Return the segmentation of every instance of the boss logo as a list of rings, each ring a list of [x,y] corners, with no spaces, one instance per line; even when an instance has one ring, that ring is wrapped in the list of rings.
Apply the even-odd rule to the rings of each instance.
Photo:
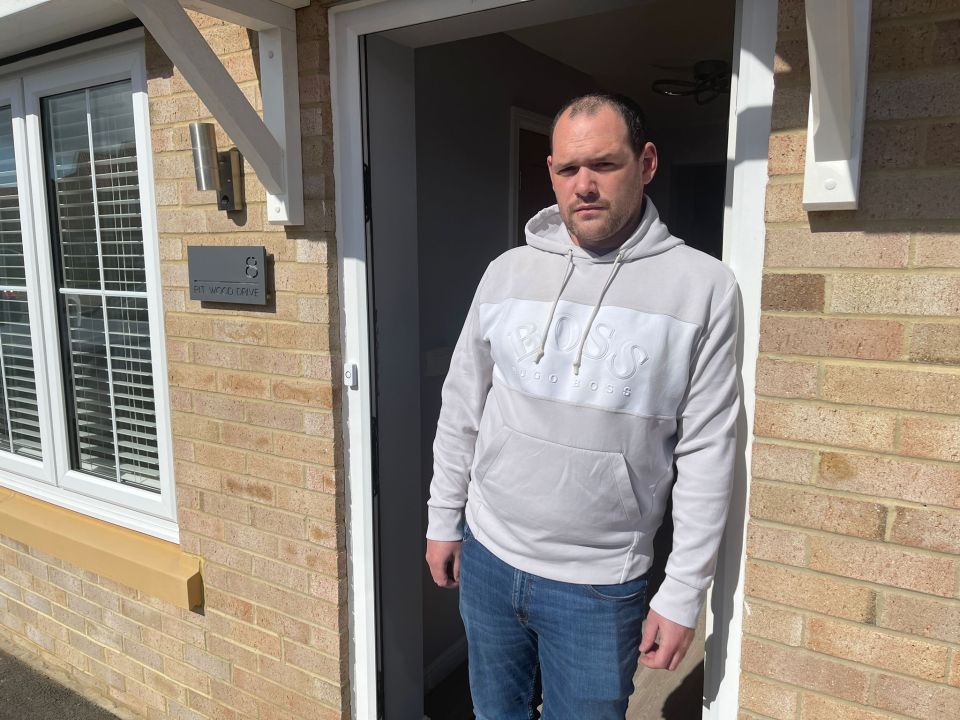
[[[584,347],[583,356],[595,361],[602,361],[608,372],[619,380],[627,380],[633,377],[650,358],[638,342],[632,339],[618,337],[616,328],[602,322],[595,322],[591,327]],[[580,321],[567,313],[556,316],[549,332],[544,350],[546,354],[553,353],[569,354],[572,360],[581,338],[583,326]],[[540,330],[534,322],[521,322],[506,332],[515,358],[520,363],[536,355],[544,338]]]
[[[621,395],[625,397],[631,397],[633,393],[631,386],[616,385],[605,382],[574,377],[566,378],[561,382],[561,378],[555,373],[546,374],[514,365],[510,369],[521,381],[534,383],[543,382],[552,386],[557,385],[578,389],[586,389],[593,393],[607,395]]]

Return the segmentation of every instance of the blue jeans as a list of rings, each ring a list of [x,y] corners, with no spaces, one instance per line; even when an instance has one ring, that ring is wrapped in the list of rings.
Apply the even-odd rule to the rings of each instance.
[[[647,575],[620,584],[606,585],[571,584],[544,578],[515,569],[492,554],[465,528],[460,564],[460,612],[466,629],[470,685],[476,720],[531,720],[539,717],[537,708],[542,696],[544,720],[623,720],[633,688],[633,677],[637,669],[643,621],[648,610]]]

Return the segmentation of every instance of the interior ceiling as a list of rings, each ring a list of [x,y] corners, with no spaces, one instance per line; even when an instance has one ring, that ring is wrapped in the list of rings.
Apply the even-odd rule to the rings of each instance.
[[[650,127],[666,128],[676,124],[709,124],[727,121],[730,96],[724,95],[705,105],[698,105],[693,97],[667,97],[651,92],[651,82],[662,77],[692,79],[692,65],[695,61],[713,59],[731,61],[736,6],[734,0],[652,0],[624,9],[511,30],[506,34],[533,49],[592,76],[605,88],[629,95],[643,105]],[[653,66],[685,66],[678,69],[662,69]]]

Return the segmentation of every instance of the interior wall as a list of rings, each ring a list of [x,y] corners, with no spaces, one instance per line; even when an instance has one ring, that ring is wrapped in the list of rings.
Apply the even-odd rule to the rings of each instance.
[[[499,34],[417,49],[416,53],[417,178],[418,190],[420,301],[420,330],[423,376],[421,385],[422,491],[424,504],[428,496],[432,465],[432,446],[440,404],[440,393],[450,349],[456,342],[474,291],[488,263],[508,248],[508,206],[510,106],[515,106],[551,117],[566,99],[598,88],[593,78],[533,50],[505,35]],[[456,593],[437,589],[424,566],[424,664],[428,667],[463,636]]]
[[[727,122],[717,123],[677,125],[659,125],[656,118],[648,115],[648,138],[657,147],[659,163],[657,175],[646,191],[656,206],[662,219],[669,225],[672,216],[671,189],[672,170],[676,165],[694,164],[725,163],[727,146]],[[674,101],[690,108],[691,115],[696,115],[698,106],[692,98],[677,97]],[[713,102],[729,104],[729,95],[724,95]]]

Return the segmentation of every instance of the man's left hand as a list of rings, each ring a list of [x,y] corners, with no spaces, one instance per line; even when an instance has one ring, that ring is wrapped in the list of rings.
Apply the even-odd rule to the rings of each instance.
[[[651,609],[645,621],[640,649],[641,654],[640,661],[644,666],[653,669],[667,669],[673,672],[683,659],[694,638],[695,630],[669,620]]]

